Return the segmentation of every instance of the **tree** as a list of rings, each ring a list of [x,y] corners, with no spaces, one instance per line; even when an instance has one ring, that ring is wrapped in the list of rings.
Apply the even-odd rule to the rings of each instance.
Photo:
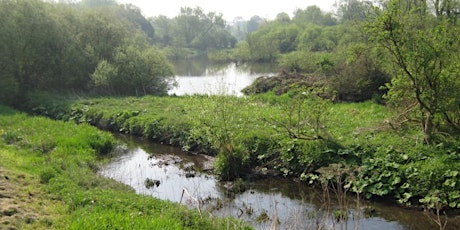
[[[389,102],[400,107],[413,105],[417,106],[415,112],[406,114],[408,119],[418,121],[424,134],[424,142],[433,143],[433,136],[442,124],[448,124],[452,127],[459,129],[460,96],[459,92],[460,84],[459,52],[460,48],[458,40],[459,28],[456,14],[448,13],[458,10],[454,8],[441,10],[449,1],[434,1],[435,15],[427,6],[426,2],[420,1],[413,1],[391,0],[386,5],[384,10],[370,27],[371,34],[391,55],[396,66],[395,73],[392,83],[388,85],[389,91],[388,96]],[[404,111],[414,111],[405,107]]]
[[[172,46],[173,44],[173,22],[174,21],[163,15],[162,15],[149,19],[150,23],[152,24],[155,29],[154,39],[154,43],[162,47],[168,46]]]
[[[333,18],[331,13],[324,13],[319,7],[314,5],[315,6],[310,6],[303,10],[301,9],[296,10],[294,13],[293,21],[301,25],[309,24],[313,24],[325,26],[329,26],[336,25],[337,23],[335,18]]]
[[[206,37],[206,35],[216,27],[223,29],[225,27],[225,23],[222,17],[222,14],[217,14],[213,12],[206,14],[203,11],[200,7],[193,8],[187,7],[182,7],[181,10],[180,15],[175,18],[177,25],[177,30],[175,33],[184,38],[187,46],[192,47],[196,44],[202,44],[200,40]]]
[[[277,14],[275,21],[276,21],[281,24],[286,24],[290,23],[291,20],[288,14],[284,12]]]
[[[0,64],[0,77],[4,84],[0,88],[9,87],[4,91],[12,94],[8,95],[8,103],[14,103],[20,101],[28,91],[38,88],[45,89],[51,87],[56,79],[59,70],[58,65],[60,59],[59,52],[60,44],[57,38],[59,32],[55,22],[49,15],[50,8],[45,4],[37,0],[11,1],[2,0],[0,3],[0,19],[2,22],[0,25]]]
[[[116,11],[115,14],[119,15],[117,16],[122,16],[127,20],[132,23],[134,27],[138,27],[139,28],[153,41],[155,32],[153,27],[151,23],[142,15],[140,8],[131,4],[125,4],[127,5],[122,5],[118,6]]]
[[[248,34],[253,32],[259,29],[259,28],[264,21],[260,16],[255,15],[254,17],[253,15],[247,24],[247,32]]]
[[[352,21],[363,21],[367,19],[369,14],[371,13],[374,7],[373,3],[371,1],[353,0],[341,0],[338,4],[337,15],[339,19],[343,24],[343,22]]]
[[[141,48],[131,44],[127,44],[118,48],[111,63],[106,60],[100,61],[95,71],[92,75],[93,82],[98,89],[103,93],[119,95],[134,95],[139,96],[152,94],[155,95],[166,95],[173,80],[172,68],[160,54],[156,49],[147,47]]]
[[[28,93],[35,91],[57,91],[62,92],[71,91],[86,92],[96,85],[106,91],[118,90],[117,94],[165,94],[170,86],[171,69],[162,56],[156,51],[152,49],[148,38],[150,25],[140,13],[140,10],[130,5],[117,5],[115,1],[107,0],[88,0],[76,5],[70,1],[56,3],[52,1],[30,0],[15,1],[9,0],[0,0],[0,58],[0,102],[15,106],[19,106],[26,102]],[[112,83],[112,76],[121,76],[120,82],[133,87],[122,93],[123,87],[116,88],[106,83]],[[91,76],[97,67],[99,70],[92,80]]]

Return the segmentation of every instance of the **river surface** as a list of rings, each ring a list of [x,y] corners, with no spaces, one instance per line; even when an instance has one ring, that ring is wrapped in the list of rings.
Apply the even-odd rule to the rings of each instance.
[[[264,76],[273,76],[278,70],[276,64],[262,63],[250,64],[246,63],[238,65],[234,63],[218,64],[212,64],[208,61],[204,59],[199,59],[195,60],[184,60],[173,62],[174,69],[176,74],[175,79],[179,85],[168,92],[171,95],[176,95],[180,96],[185,95],[203,94],[212,95],[229,95],[240,96],[243,94],[240,91],[245,87],[251,84],[257,77]]]
[[[112,161],[101,169],[100,173],[104,176],[114,179],[130,186],[139,194],[148,195],[161,199],[183,204],[217,216],[232,216],[250,223],[257,229],[273,229],[274,225],[279,229],[374,229],[378,230],[421,229],[438,229],[423,213],[390,205],[360,201],[359,207],[353,197],[348,198],[347,212],[348,220],[337,221],[337,216],[332,213],[340,207],[335,201],[324,202],[321,190],[313,188],[307,184],[281,178],[271,178],[245,182],[246,190],[240,193],[231,193],[228,189],[232,184],[218,181],[212,174],[205,172],[212,164],[212,158],[205,156],[188,153],[174,147],[156,144],[135,137],[119,136],[120,145],[114,150]],[[158,184],[150,187],[145,184],[149,181],[158,181]]]

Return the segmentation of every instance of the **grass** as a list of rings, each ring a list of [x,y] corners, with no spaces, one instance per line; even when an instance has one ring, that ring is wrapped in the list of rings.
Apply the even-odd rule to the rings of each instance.
[[[205,153],[217,156],[215,171],[223,179],[234,179],[260,172],[274,172],[274,174],[309,181],[318,177],[319,169],[335,163],[345,164],[354,169],[353,176],[352,191],[362,193],[368,198],[373,196],[392,197],[401,204],[431,207],[436,205],[428,202],[440,201],[443,207],[460,208],[460,164],[458,160],[460,151],[457,136],[449,136],[440,140],[437,145],[420,145],[423,135],[419,128],[410,124],[394,129],[389,125],[394,115],[388,108],[370,101],[359,103],[333,103],[319,99],[307,92],[292,92],[279,96],[269,93],[243,98],[219,96],[152,97],[98,98],[83,98],[56,103],[50,98],[41,101],[34,111],[41,114],[48,114],[57,118],[95,125],[106,129],[128,133],[164,143],[179,146],[188,151]]]
[[[78,125],[73,122],[57,121],[42,117],[32,117],[0,105],[0,188],[0,207],[0,228],[39,229],[245,229],[244,224],[232,219],[215,219],[180,205],[136,194],[131,188],[109,179],[97,175],[98,166],[103,163],[115,142],[111,134],[97,129],[87,124]]]

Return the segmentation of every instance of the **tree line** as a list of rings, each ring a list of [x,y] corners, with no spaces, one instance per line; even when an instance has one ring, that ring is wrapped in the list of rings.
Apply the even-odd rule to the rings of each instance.
[[[171,18],[161,15],[148,19],[155,29],[154,41],[155,45],[163,49],[168,57],[179,59],[202,55],[207,55],[207,53],[216,50],[231,49],[235,47],[237,40],[231,33],[230,30],[221,13],[210,12],[206,13],[199,7],[192,8],[190,7],[180,7],[180,13],[175,17]]]

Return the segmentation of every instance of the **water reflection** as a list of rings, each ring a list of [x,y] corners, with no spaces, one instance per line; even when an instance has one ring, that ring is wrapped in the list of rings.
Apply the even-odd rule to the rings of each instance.
[[[241,96],[241,90],[253,82],[258,77],[263,76],[270,76],[277,72],[277,66],[269,63],[260,63],[252,64],[246,63],[238,65],[236,63],[212,64],[205,59],[200,59],[196,60],[182,60],[174,62],[174,66],[176,75],[176,80],[179,86],[171,90],[168,94],[181,96],[182,95],[204,94],[213,95],[232,95]]]
[[[119,138],[126,144],[120,145],[111,162],[101,170],[101,174],[119,181],[133,187],[137,193],[184,204],[222,216],[232,216],[247,221],[258,229],[269,229],[277,225],[277,229],[424,229],[428,229],[436,227],[419,212],[378,204],[361,203],[361,207],[371,206],[376,209],[371,216],[365,214],[363,210],[354,210],[353,199],[349,202],[351,206],[347,213],[348,220],[341,223],[337,222],[331,212],[326,212],[323,203],[319,199],[321,192],[310,187],[303,183],[297,183],[290,180],[271,178],[249,182],[248,188],[245,192],[229,196],[226,188],[212,176],[205,173],[200,172],[209,160],[204,156],[190,154],[173,147],[149,143],[138,139],[130,141],[123,136]],[[147,178],[160,181],[160,185],[148,188],[144,185]],[[333,201],[330,205],[332,210],[337,206]]]

